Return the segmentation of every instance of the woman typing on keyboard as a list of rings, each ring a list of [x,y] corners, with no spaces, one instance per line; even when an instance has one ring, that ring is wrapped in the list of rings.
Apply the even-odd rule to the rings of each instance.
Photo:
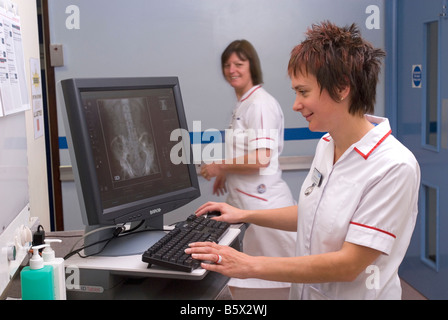
[[[191,243],[186,253],[191,254],[193,259],[216,262],[212,264],[202,263],[202,268],[236,278],[254,278],[292,283],[290,299],[401,299],[401,289],[398,274],[398,268],[406,252],[415,224],[420,176],[419,166],[412,153],[392,136],[388,119],[367,115],[373,113],[379,72],[384,53],[362,39],[356,25],[340,28],[326,21],[309,29],[305,40],[292,51],[288,69],[296,99],[292,108],[308,120],[310,131],[328,132],[318,143],[311,169],[302,186],[297,206],[267,210],[242,210],[223,203],[206,203],[197,210],[197,215],[216,210],[222,214],[214,219],[231,223],[243,222],[288,231],[297,231],[296,257],[274,257],[250,256],[228,247],[208,242]]]

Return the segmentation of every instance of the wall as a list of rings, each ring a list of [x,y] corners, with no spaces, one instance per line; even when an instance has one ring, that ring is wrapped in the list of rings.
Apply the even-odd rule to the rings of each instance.
[[[0,118],[0,254],[0,297],[10,280],[28,255],[29,243],[27,239],[21,236],[28,234],[23,227],[37,228],[36,216],[48,231],[49,229],[49,205],[46,166],[45,142],[43,137],[34,138],[34,117],[32,109],[5,116]],[[31,102],[31,77],[30,58],[39,59],[39,51],[36,2],[28,0],[13,0],[13,4],[18,7],[21,23],[21,31],[24,55],[25,69],[26,90],[22,90]],[[9,260],[7,249],[14,248],[15,260]],[[1,6],[4,1],[0,1]]]
[[[40,222],[46,230],[50,230],[49,203],[46,156],[46,151],[45,140],[43,136],[35,139],[34,134],[34,117],[32,109],[25,112],[27,145],[28,153],[28,169],[29,197],[31,216],[38,217]],[[40,59],[36,4],[35,1],[23,0],[15,0],[14,2],[18,4],[21,18],[22,29],[25,57],[25,68],[27,76],[27,84],[30,91],[31,89],[30,59]]]
[[[46,172],[45,141],[42,137],[35,139],[34,134],[33,111],[29,110],[0,118],[0,201],[1,205],[0,220],[0,234],[29,202],[31,215],[39,217],[42,223],[49,226],[48,190]],[[21,22],[21,29],[24,54],[27,89],[28,98],[31,102],[31,89],[30,58],[39,59],[40,55],[38,42],[36,5],[34,1],[22,0],[15,0],[14,4],[18,5]]]
[[[233,90],[224,82],[220,68],[220,54],[232,40],[244,38],[252,42],[259,53],[264,73],[265,88],[279,100],[285,115],[285,128],[292,129],[308,127],[306,122],[291,109],[294,97],[286,71],[290,50],[303,39],[305,30],[310,24],[325,20],[330,20],[341,25],[357,23],[366,38],[376,46],[384,48],[384,19],[380,20],[379,29],[368,29],[365,24],[371,14],[365,9],[372,4],[378,7],[380,17],[384,17],[384,0],[204,0],[187,1],[183,0],[156,1],[152,0],[131,0],[127,1],[109,0],[49,0],[51,43],[64,45],[64,66],[55,69],[56,81],[76,77],[106,77],[175,75],[179,77],[188,121],[191,131],[193,121],[201,121],[201,131],[212,128],[222,130],[227,127],[235,101]],[[73,182],[63,182],[64,221],[66,230],[82,227],[76,204],[77,199]],[[302,138],[286,141],[283,156],[313,156],[317,140]],[[283,175],[296,195],[306,172],[296,171],[286,171]],[[190,212],[205,200],[218,199],[211,196],[211,183],[200,180],[203,197],[182,210]],[[382,80],[378,94],[377,115],[384,115],[384,85]],[[69,166],[70,162],[67,150],[63,149],[61,153],[61,164]],[[65,137],[62,119],[60,118],[59,136]],[[62,106],[63,100],[59,92],[58,107]],[[79,11],[71,11],[73,3]]]

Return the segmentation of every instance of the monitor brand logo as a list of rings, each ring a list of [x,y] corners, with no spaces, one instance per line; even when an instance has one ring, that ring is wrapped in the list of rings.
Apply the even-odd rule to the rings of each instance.
[[[153,214],[159,213],[163,210],[161,208],[158,208],[150,210],[150,214],[152,215]]]

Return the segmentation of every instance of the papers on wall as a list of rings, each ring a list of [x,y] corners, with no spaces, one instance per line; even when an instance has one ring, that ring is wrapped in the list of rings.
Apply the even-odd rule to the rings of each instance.
[[[0,105],[0,116],[8,115],[30,109],[28,94],[26,77],[25,72],[25,66],[20,19],[16,5],[8,0],[0,1]]]
[[[30,61],[31,87],[32,108],[33,112],[34,126],[34,135],[36,139],[43,136],[43,127],[44,123],[43,114],[42,86],[41,77],[41,68],[39,59],[31,58]]]

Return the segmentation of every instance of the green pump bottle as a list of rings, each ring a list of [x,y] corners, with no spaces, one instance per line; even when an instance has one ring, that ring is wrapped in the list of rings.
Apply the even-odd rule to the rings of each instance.
[[[39,254],[39,249],[49,246],[46,244],[43,245],[35,246],[32,247],[33,251],[33,255],[30,261],[30,265],[23,268],[20,274],[21,284],[22,300],[55,300],[54,286],[53,267],[50,265],[44,265],[43,259]]]

